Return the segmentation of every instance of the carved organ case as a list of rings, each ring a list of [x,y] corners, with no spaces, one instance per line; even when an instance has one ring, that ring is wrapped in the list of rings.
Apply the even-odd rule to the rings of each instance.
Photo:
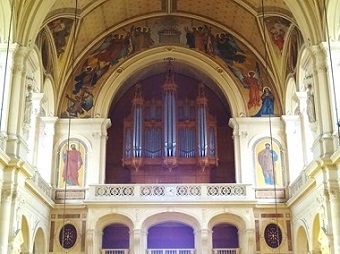
[[[143,95],[143,88],[141,84],[135,85],[135,94],[132,100],[131,114],[124,119],[124,123],[123,166],[131,169],[131,174],[149,169],[158,170],[165,167],[170,173],[175,168],[183,174],[185,174],[185,169],[189,169],[205,174],[208,178],[209,170],[218,165],[217,142],[217,128],[216,120],[213,116],[209,114],[208,105],[208,101],[205,95],[205,89],[203,84],[198,84],[196,99],[190,99],[177,95],[177,86],[174,80],[174,75],[170,69],[162,86],[162,97],[144,100]],[[208,181],[208,179],[203,179],[203,181]]]

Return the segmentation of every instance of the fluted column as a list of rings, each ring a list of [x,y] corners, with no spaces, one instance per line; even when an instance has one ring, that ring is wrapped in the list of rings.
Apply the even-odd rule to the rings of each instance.
[[[332,103],[333,98],[330,92],[334,88],[331,86],[330,75],[330,63],[328,62],[329,58],[326,48],[326,45],[321,44],[311,48],[314,59],[314,64],[313,68],[314,74],[315,107],[317,123],[317,134],[312,148],[313,152],[315,158],[319,157],[328,156],[332,154],[335,150],[334,145],[334,134],[336,126],[336,122],[332,117],[332,113],[334,110]]]
[[[10,88],[10,95],[9,110],[12,112],[21,112],[23,107],[22,104],[24,102],[23,97],[25,86],[25,77],[26,73],[25,66],[25,60],[27,53],[27,48],[23,47],[19,47],[17,51],[14,56],[14,61],[12,69],[12,80]],[[9,155],[16,158],[19,157],[18,150],[18,144],[20,140],[20,135],[18,126],[20,122],[20,114],[8,114],[8,126],[7,130],[8,136],[6,150]]]

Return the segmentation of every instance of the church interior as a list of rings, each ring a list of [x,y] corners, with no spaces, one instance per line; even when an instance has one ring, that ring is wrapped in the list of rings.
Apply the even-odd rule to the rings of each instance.
[[[46,254],[50,253],[103,254],[335,254],[340,253],[340,87],[340,0],[95,0],[1,0],[0,7],[0,254]]]

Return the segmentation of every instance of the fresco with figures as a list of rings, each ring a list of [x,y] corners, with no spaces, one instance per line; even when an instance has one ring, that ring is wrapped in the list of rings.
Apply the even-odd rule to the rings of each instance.
[[[166,44],[172,44],[189,48],[202,53],[218,62],[233,75],[245,97],[247,103],[249,116],[261,116],[270,114],[274,115],[278,110],[274,105],[276,96],[268,79],[263,66],[261,66],[249,49],[239,41],[231,34],[216,27],[193,20],[179,17],[173,17],[168,19],[154,18],[138,22],[132,25],[126,26],[109,34],[99,42],[88,53],[75,70],[72,77],[68,80],[67,88],[64,92],[62,106],[59,110],[60,117],[88,118],[92,116],[92,111],[96,97],[98,93],[100,84],[103,84],[113,70],[121,63],[138,52],[154,47]],[[270,100],[265,100],[267,105],[265,110],[261,109],[264,97],[268,99],[269,92],[271,94]],[[276,27],[275,23],[271,26]]]
[[[72,139],[68,141],[66,139],[60,146],[58,152],[57,160],[58,170],[58,185],[57,183],[58,188],[64,188],[65,184],[69,187],[84,187],[84,178],[86,166],[86,152],[84,144],[80,140]]]
[[[269,137],[265,139],[261,140],[255,145],[254,153],[255,163],[255,172],[256,186],[259,187],[269,188],[274,186],[279,187],[284,187],[284,171],[282,153],[280,148],[280,144],[275,140],[271,140]]]

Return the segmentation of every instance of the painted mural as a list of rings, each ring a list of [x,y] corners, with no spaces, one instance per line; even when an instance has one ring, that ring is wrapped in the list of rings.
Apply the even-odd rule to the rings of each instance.
[[[54,41],[58,57],[60,57],[62,53],[64,53],[68,38],[69,38],[71,31],[72,26],[73,24],[73,20],[71,19],[64,18],[61,18],[54,20],[49,23],[48,26],[53,36]]]
[[[187,47],[205,54],[221,64],[226,66],[235,76],[238,80],[248,105],[249,115],[254,116],[261,116],[274,113],[274,97],[269,81],[266,76],[263,67],[259,65],[254,56],[243,44],[236,40],[234,36],[227,32],[215,27],[210,26],[201,22],[177,17],[166,21],[161,18],[155,18],[139,22],[127,27],[122,28],[108,35],[100,41],[94,49],[89,52],[85,60],[76,71],[65,92],[65,98],[61,112],[61,117],[87,118],[92,116],[92,111],[97,93],[99,89],[97,84],[102,84],[108,76],[110,68],[115,68],[129,57],[143,50],[168,43],[174,43],[175,45]],[[266,109],[261,109],[263,101],[267,103]],[[269,92],[272,97],[268,97]]]
[[[281,17],[273,16],[274,17],[269,17],[265,19],[265,23],[269,32],[270,32],[271,37],[272,41],[278,50],[282,53],[286,38],[286,35],[290,26],[290,22],[287,20]]]
[[[255,165],[256,187],[273,187],[274,185],[278,187],[283,187],[284,181],[284,176],[282,156],[281,150],[279,144],[275,140],[271,140],[269,137],[258,142],[255,147]]]
[[[69,187],[84,187],[84,174],[86,166],[85,148],[81,141],[73,139],[68,142],[64,141],[61,145],[58,152],[58,157],[57,162],[59,171],[58,172],[58,185],[57,183],[58,188],[64,188],[65,184]]]

